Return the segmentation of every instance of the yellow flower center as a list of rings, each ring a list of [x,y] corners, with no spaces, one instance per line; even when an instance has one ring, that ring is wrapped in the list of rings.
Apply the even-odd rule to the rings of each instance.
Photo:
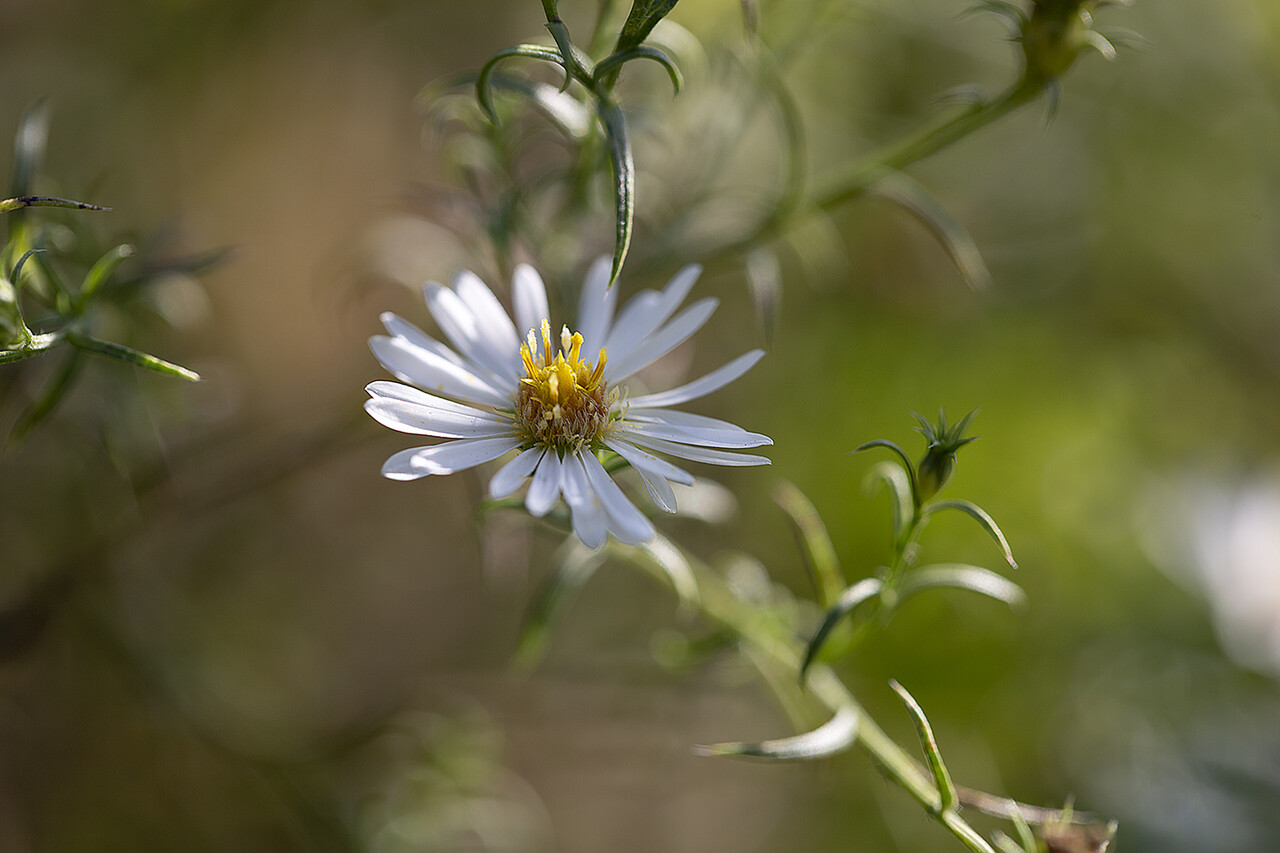
[[[583,336],[564,327],[560,337],[560,350],[553,355],[550,323],[544,319],[541,326],[541,357],[535,332],[530,330],[521,351],[526,374],[519,383],[515,399],[515,415],[523,433],[538,444],[563,451],[576,451],[598,439],[608,424],[610,399],[603,375],[607,357],[604,349],[600,349],[598,359],[594,364],[582,358]]]

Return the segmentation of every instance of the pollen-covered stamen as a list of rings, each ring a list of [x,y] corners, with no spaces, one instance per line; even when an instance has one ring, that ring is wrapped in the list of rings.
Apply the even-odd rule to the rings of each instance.
[[[550,324],[544,319],[540,331],[542,350],[538,350],[538,336],[530,329],[520,354],[527,374],[520,380],[515,399],[515,414],[522,429],[531,439],[544,446],[569,451],[576,450],[598,439],[609,421],[609,397],[603,373],[607,357],[604,349],[600,349],[598,359],[594,364],[582,359],[583,337],[563,326],[558,353],[553,351]]]

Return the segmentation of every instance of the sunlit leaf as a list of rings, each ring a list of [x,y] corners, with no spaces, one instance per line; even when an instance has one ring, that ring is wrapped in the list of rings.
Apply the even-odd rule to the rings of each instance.
[[[0,364],[12,363],[43,354],[61,343],[65,336],[62,332],[53,332],[45,334],[33,335],[30,343],[24,346],[5,349],[0,349]]]
[[[1012,607],[1025,605],[1026,596],[1021,587],[1004,577],[986,568],[960,563],[941,563],[914,568],[903,577],[897,588],[902,601],[926,589],[945,587],[970,590],[1003,602]]]
[[[779,483],[774,491],[774,500],[791,519],[805,554],[806,562],[823,606],[829,606],[841,593],[844,582],[836,552],[826,527],[813,504],[801,490],[793,484],[784,480]]]
[[[661,64],[668,74],[677,95],[683,86],[683,79],[680,71],[671,58],[662,51],[648,46],[639,46],[629,50],[616,52],[600,62],[594,70],[593,77],[596,82],[605,80],[611,75],[616,75],[618,70],[627,62],[642,58],[653,60]]]
[[[25,196],[0,200],[0,213],[7,213],[21,208],[32,207],[51,207],[103,211],[107,211],[111,209],[102,206],[63,198],[40,196]]]
[[[512,664],[524,671],[532,670],[543,658],[549,643],[551,631],[578,589],[587,581],[604,560],[605,551],[594,551],[571,537],[562,551],[556,571],[547,582],[530,609],[520,633]]]
[[[973,238],[959,221],[949,213],[925,187],[904,173],[897,172],[886,175],[876,182],[872,192],[896,204],[923,224],[944,248],[969,286],[976,290],[982,290],[990,286],[990,273]]]
[[[822,623],[808,644],[800,670],[800,676],[802,680],[830,634],[839,622],[864,602],[880,594],[883,588],[882,582],[875,578],[865,578],[847,588],[828,611]]]
[[[776,330],[782,287],[782,269],[775,250],[769,247],[757,247],[747,253],[745,259],[747,283],[759,325],[764,332],[767,343],[772,344]]]
[[[38,395],[19,417],[10,434],[9,441],[16,444],[21,441],[42,422],[50,416],[69,391],[85,360],[84,353],[73,349],[67,356],[52,377],[41,389]]]
[[[151,355],[120,344],[104,341],[73,331],[67,335],[68,342],[79,349],[119,360],[166,375],[190,381],[201,381],[201,377],[193,371]]]
[[[902,466],[894,462],[886,460],[873,465],[868,471],[864,481],[864,488],[869,489],[878,481],[883,482],[889,490],[892,498],[893,520],[893,529],[895,537],[902,535],[904,528],[912,514],[912,500],[911,485],[908,473]]]
[[[692,568],[680,550],[662,535],[655,535],[651,540],[638,546],[664,574],[670,582],[680,601],[682,609],[691,613],[700,600],[697,582]]]
[[[877,447],[882,447],[890,450],[899,457],[907,474],[912,497],[913,505],[917,491],[915,468],[910,458],[900,446],[889,440],[877,439],[858,446],[851,453],[856,454]]]
[[[695,752],[701,755],[760,758],[775,760],[809,760],[822,758],[837,754],[848,749],[856,742],[860,713],[855,709],[846,707],[840,709],[827,723],[812,731],[791,737],[754,743],[734,742],[695,746]]]
[[[121,263],[134,254],[134,248],[127,244],[122,244],[110,250],[97,261],[85,276],[77,301],[77,311],[83,311],[104,283]]]
[[[491,82],[492,75],[498,64],[505,60],[516,57],[537,59],[554,63],[564,69],[564,59],[557,50],[538,45],[522,44],[500,51],[488,60],[479,72],[475,83],[477,100],[491,121],[497,123],[498,119],[492,97]]]
[[[1000,547],[1006,561],[1012,569],[1017,569],[1018,565],[1013,556],[1009,545],[1004,535],[994,520],[987,512],[977,505],[967,500],[948,500],[935,503],[929,505],[927,510],[931,515],[943,510],[952,509],[965,513],[977,521],[988,534]]]
[[[896,680],[890,680],[890,686],[898,695],[912,716],[927,762],[940,796],[940,811],[948,811],[954,807],[957,797],[955,786],[943,760],[931,727],[922,709],[911,694]]]
[[[602,101],[599,106],[599,112],[606,131],[614,184],[616,235],[609,284],[610,288],[616,282],[628,252],[633,231],[634,213],[635,167],[625,121],[621,108],[613,103]]]
[[[42,163],[47,143],[50,114],[48,103],[44,98],[39,98],[28,107],[20,120],[14,143],[14,155],[11,178],[10,192],[15,198],[28,197],[35,177]]]
[[[679,0],[634,0],[631,10],[619,36],[615,52],[622,52],[638,46],[646,39],[651,31],[674,7]]]

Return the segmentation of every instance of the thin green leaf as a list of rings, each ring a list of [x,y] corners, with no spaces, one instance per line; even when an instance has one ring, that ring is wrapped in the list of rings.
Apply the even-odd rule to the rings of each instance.
[[[970,590],[1003,602],[1012,607],[1020,607],[1026,603],[1026,594],[1017,584],[986,568],[960,563],[943,563],[924,566],[910,570],[900,581],[897,589],[902,601],[926,589],[944,587]]]
[[[625,51],[638,46],[644,41],[655,26],[674,8],[679,0],[634,0],[631,10],[619,36],[615,52]]]
[[[965,14],[991,13],[1006,19],[1015,30],[1021,30],[1026,22],[1025,14],[1013,3],[1002,0],[983,0],[966,10]]]
[[[110,208],[88,203],[63,198],[42,196],[24,196],[0,200],[0,214],[28,207],[51,207],[103,211],[109,211]]]
[[[602,100],[599,105],[599,112],[607,136],[614,183],[616,231],[609,286],[613,286],[619,275],[628,252],[633,230],[634,216],[635,167],[625,121],[621,108],[616,104]]]
[[[658,62],[667,72],[677,95],[683,87],[683,79],[679,69],[668,55],[659,49],[642,45],[628,50],[614,53],[599,63],[594,70],[593,79],[597,84],[611,75],[616,76],[617,71],[626,63],[635,59],[645,58]]]
[[[193,371],[138,350],[119,344],[100,340],[80,333],[73,332],[68,334],[67,339],[71,344],[79,349],[119,360],[166,375],[194,382],[201,381],[201,377]]]
[[[993,833],[993,837],[998,853],[1028,853],[1028,849],[1020,845],[1006,834],[998,830]],[[1034,847],[1030,849],[1029,853],[1037,853]]]
[[[556,43],[561,55],[561,61],[567,73],[561,90],[567,90],[571,80],[577,80],[589,88],[592,86],[592,76],[587,57],[575,48],[566,25],[559,18],[549,18],[546,26]]]
[[[889,440],[879,439],[861,444],[850,453],[856,454],[875,447],[883,447],[892,451],[902,460],[904,469],[907,472],[913,503],[917,494],[916,474],[914,465],[910,458],[900,446]]]
[[[773,497],[775,501],[790,518],[804,552],[807,565],[823,606],[827,607],[841,594],[844,582],[835,548],[821,517],[812,503],[800,489],[788,481],[783,480],[775,488]]]
[[[956,788],[946,767],[927,718],[920,706],[907,690],[895,680],[890,680],[890,686],[898,695],[912,715],[927,762],[940,796],[940,812],[946,812],[953,809],[957,800]]]
[[[894,203],[922,223],[943,247],[969,286],[978,292],[990,287],[991,276],[975,241],[959,220],[952,216],[926,188],[904,173],[894,172],[879,179],[872,188],[873,193]]]
[[[662,572],[670,582],[679,599],[681,610],[687,614],[692,614],[701,599],[693,570],[688,561],[680,550],[662,535],[656,535],[651,540],[638,546]]]
[[[498,64],[507,59],[518,57],[531,58],[551,62],[565,68],[564,59],[558,51],[542,46],[530,44],[523,44],[500,51],[488,60],[478,74],[475,82],[477,99],[489,119],[496,124],[498,120],[492,96],[491,79],[494,71]]]
[[[557,570],[546,583],[524,621],[513,657],[513,664],[517,669],[527,672],[533,670],[545,655],[552,629],[577,591],[603,562],[606,553],[588,548],[571,537],[567,542]]]
[[[749,292],[759,325],[765,334],[766,348],[771,348],[775,336],[782,289],[782,272],[777,253],[772,247],[760,246],[747,252],[745,258],[745,269]]]
[[[72,350],[51,379],[41,390],[40,394],[24,411],[15,424],[9,436],[9,443],[16,444],[20,442],[41,423],[50,416],[69,391],[75,378],[79,373],[85,360],[84,352]]]
[[[47,100],[39,97],[26,109],[21,119],[15,137],[10,193],[15,197],[24,197],[29,196],[34,179],[40,168],[46,148],[51,115]]]
[[[81,289],[76,301],[76,313],[83,312],[105,282],[122,262],[134,254],[134,248],[126,243],[112,249],[99,258],[85,276]]]
[[[1109,61],[1114,61],[1117,57],[1116,48],[1105,36],[1095,30],[1090,29],[1085,31],[1084,40],[1085,44],[1097,50],[1103,57]]]
[[[33,335],[30,343],[19,348],[0,349],[0,364],[12,363],[43,354],[58,345],[65,337],[64,332],[58,331],[37,335]]]
[[[827,612],[824,620],[808,644],[799,674],[802,682],[808,669],[820,651],[827,638],[839,622],[864,602],[881,593],[884,584],[877,578],[865,578],[847,588]]]
[[[812,760],[837,754],[850,748],[856,741],[860,715],[857,709],[842,706],[827,723],[812,731],[792,737],[755,743],[734,742],[695,746],[694,751],[698,755],[759,758],[774,760]]]
[[[902,466],[892,461],[886,460],[875,464],[869,469],[864,480],[864,489],[870,491],[876,481],[881,481],[887,486],[892,496],[893,526],[895,540],[902,535],[912,512],[912,498],[911,485],[908,473]]]
[[[953,509],[964,513],[975,519],[999,546],[1007,563],[1016,570],[1018,565],[1013,556],[1009,545],[1004,535],[994,520],[987,512],[977,505],[967,500],[949,500],[931,504],[927,509],[928,514],[935,514],[940,511],[948,509]]]

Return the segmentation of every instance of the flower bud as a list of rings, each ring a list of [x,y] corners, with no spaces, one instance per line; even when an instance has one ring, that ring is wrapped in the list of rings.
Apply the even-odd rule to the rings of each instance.
[[[971,412],[958,423],[949,428],[944,412],[940,410],[937,424],[932,424],[920,415],[915,415],[921,424],[919,430],[929,443],[928,449],[918,465],[916,475],[917,503],[925,503],[943,488],[953,473],[956,462],[956,453],[959,448],[975,440],[975,437],[963,438],[963,433],[975,412]]]
[[[1025,74],[1028,79],[1041,83],[1051,83],[1067,72],[1083,49],[1092,47],[1109,58],[1114,57],[1114,48],[1102,35],[1092,29],[1093,19],[1092,10],[1107,3],[1096,0],[1033,0],[1031,14],[1023,19],[1020,38],[1025,61]]]

